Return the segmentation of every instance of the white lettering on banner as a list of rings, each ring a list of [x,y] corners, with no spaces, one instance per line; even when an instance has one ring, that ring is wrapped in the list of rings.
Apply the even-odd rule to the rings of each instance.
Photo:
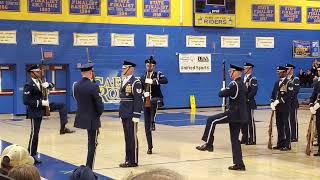
[[[51,45],[59,45],[59,32],[57,31],[50,32],[40,31],[32,31],[32,44],[36,44]]]
[[[221,48],[240,48],[240,36],[221,36]]]
[[[17,44],[16,37],[16,30],[11,30],[13,31],[0,31],[0,44]]]
[[[211,72],[211,54],[179,54],[179,69],[180,73],[206,73]]]
[[[81,33],[73,33],[74,40],[73,44],[75,45],[73,46],[98,46],[98,33],[87,33],[89,34]]]

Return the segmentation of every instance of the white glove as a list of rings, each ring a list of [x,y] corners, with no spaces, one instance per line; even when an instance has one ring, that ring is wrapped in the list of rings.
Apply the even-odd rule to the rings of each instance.
[[[311,114],[316,114],[316,109],[315,111],[314,107],[310,107],[309,109],[310,109]]]
[[[314,110],[317,111],[319,109],[320,105],[319,103],[316,103],[313,107]]]
[[[280,102],[278,101],[280,100],[275,100],[274,103],[275,108]]]
[[[225,90],[227,88],[222,87],[224,88],[221,88],[221,91]]]
[[[276,110],[276,106],[275,108],[273,101],[270,105],[271,108],[274,112]]]
[[[42,87],[44,88],[48,88],[49,87],[49,83],[48,82],[44,82],[43,84],[42,82]]]
[[[44,106],[48,107],[49,105],[49,101],[47,100],[42,100],[42,106]]]
[[[133,117],[132,120],[133,122],[138,123],[139,123],[140,119],[138,118]]]
[[[146,78],[145,81],[146,84],[153,84],[153,80],[149,78]]]
[[[149,97],[150,96],[150,92],[144,92],[144,97]]]

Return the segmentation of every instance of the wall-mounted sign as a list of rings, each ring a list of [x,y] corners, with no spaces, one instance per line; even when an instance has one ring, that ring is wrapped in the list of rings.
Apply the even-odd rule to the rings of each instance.
[[[168,35],[160,35],[146,34],[146,47],[168,47]]]
[[[270,22],[276,21],[275,20],[275,6],[273,5],[257,4],[253,4],[252,7],[252,21]]]
[[[318,40],[312,41],[298,40],[294,40],[293,43],[293,57],[296,58],[315,58],[319,57],[319,42]]]
[[[256,48],[274,48],[274,37],[256,37]]]
[[[62,8],[61,3],[62,0],[28,0],[28,12],[37,13],[43,13],[54,14],[58,14],[62,12]]]
[[[280,6],[280,22],[297,23],[301,23],[301,16],[302,10],[301,6]]]
[[[195,13],[194,16],[194,25],[197,26],[202,26],[221,27],[235,27],[236,23],[236,16],[232,14],[211,14],[199,13]]]
[[[16,30],[11,30],[13,31],[0,31],[0,44],[17,44],[16,37]]]
[[[166,18],[170,17],[170,0],[144,0],[143,9],[144,13],[144,17],[162,18]]]
[[[206,36],[197,36],[187,35],[186,38],[186,47],[206,47],[206,41],[207,43],[206,39],[207,40]]]
[[[20,11],[20,0],[0,0],[0,11]]]
[[[71,14],[88,15],[100,15],[101,4],[101,0],[69,0],[69,13]]]
[[[307,23],[320,24],[320,7],[307,7]]]
[[[221,36],[221,48],[240,48],[240,36]]]
[[[40,31],[32,31],[32,44],[36,44],[49,45],[59,45],[59,32],[57,31],[50,32]]]
[[[211,72],[211,54],[179,54],[179,72],[182,73],[206,73]]]
[[[131,47],[135,46],[134,35],[135,34],[123,34],[111,33],[111,46],[118,46],[127,47]]]
[[[73,41],[74,46],[98,46],[98,33],[73,33],[73,35],[74,43]]]
[[[136,0],[108,0],[108,15],[117,16],[136,16]]]

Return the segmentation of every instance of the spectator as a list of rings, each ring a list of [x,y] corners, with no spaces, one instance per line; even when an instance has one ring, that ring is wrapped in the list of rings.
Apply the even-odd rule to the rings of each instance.
[[[154,169],[141,173],[135,174],[131,173],[124,178],[122,179],[125,180],[151,180],[149,179],[156,180],[184,180],[185,178],[181,175],[171,170],[167,169],[163,169],[157,168],[159,169]]]
[[[25,164],[21,164],[23,165],[19,165],[10,170],[8,176],[16,180],[41,180],[41,178],[38,169],[33,165]]]
[[[28,151],[24,147],[17,145],[10,145],[3,150],[1,157],[1,168],[0,172],[5,175],[7,175],[10,170],[18,165],[27,164],[33,165],[34,163],[34,159],[29,155]]]
[[[310,86],[311,88],[313,83],[313,79],[314,75],[313,77],[311,70],[309,70],[307,71],[306,80],[306,87],[310,88]]]
[[[311,70],[310,68],[313,79],[316,77],[318,77],[317,68],[318,68],[318,64],[319,64],[317,60],[318,59],[314,59],[312,65]]]
[[[306,73],[304,72],[302,68],[300,68],[299,72],[298,77],[300,81],[300,86],[302,87],[306,87]]]
[[[74,170],[70,178],[70,180],[96,180],[98,179],[91,169],[89,167],[81,165],[81,166]]]

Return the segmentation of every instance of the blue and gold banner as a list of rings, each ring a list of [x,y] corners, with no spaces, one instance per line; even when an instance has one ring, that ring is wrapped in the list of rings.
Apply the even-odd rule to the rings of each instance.
[[[136,0],[108,0],[108,15],[117,16],[136,16]]]
[[[307,23],[320,24],[320,7],[308,7],[307,10]]]
[[[301,16],[302,10],[301,6],[280,6],[280,22],[297,23],[301,23]]]
[[[0,0],[0,11],[20,11],[20,0]]]
[[[63,0],[28,0],[28,10],[29,12],[38,13],[61,14],[61,9],[62,9],[61,5],[61,1]]]
[[[236,25],[236,16],[231,14],[213,14],[199,13],[195,13],[195,17],[194,26],[202,26],[221,27],[235,27]]]
[[[144,17],[164,18],[166,18],[170,17],[170,0],[144,0],[144,5],[143,9],[144,13]]]
[[[319,41],[315,40],[316,41],[310,41],[294,40],[293,43],[293,57],[296,58],[315,58],[319,57]]]
[[[101,4],[100,0],[69,0],[69,13],[71,14],[88,15],[100,15],[101,8]]]
[[[275,20],[275,6],[273,5],[255,4],[253,4],[252,7],[252,21],[270,22],[274,22]]]

